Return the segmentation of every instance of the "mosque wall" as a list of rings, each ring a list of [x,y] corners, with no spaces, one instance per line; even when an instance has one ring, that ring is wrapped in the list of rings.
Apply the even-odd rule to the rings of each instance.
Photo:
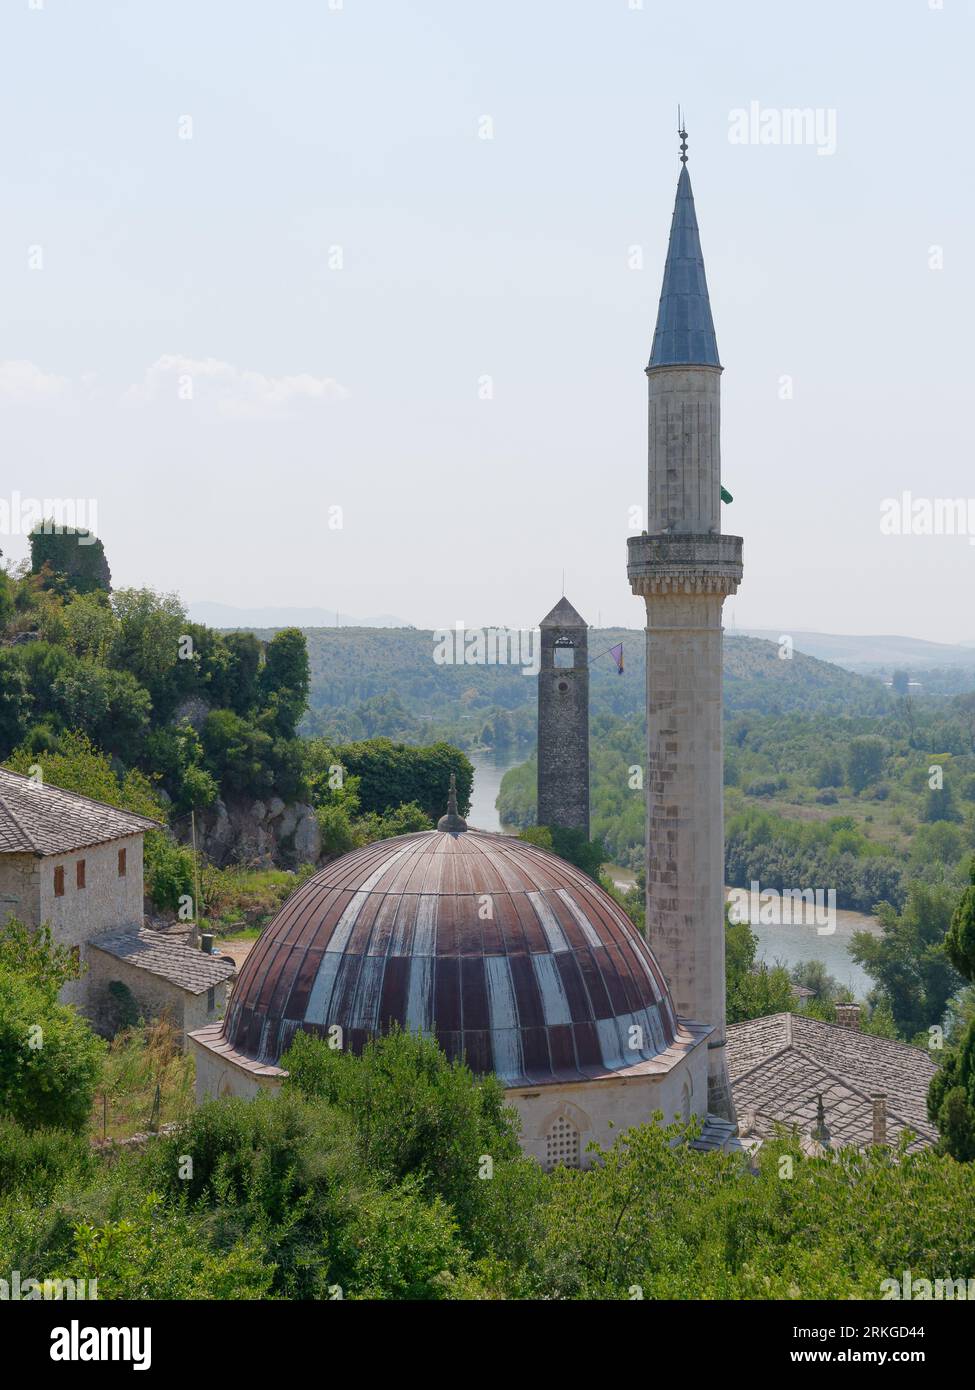
[[[607,1077],[582,1083],[507,1089],[506,1099],[519,1113],[521,1127],[521,1149],[548,1170],[561,1160],[568,1166],[590,1167],[596,1156],[585,1151],[592,1140],[607,1149],[625,1129],[649,1122],[658,1109],[668,1124],[676,1116],[687,1122],[693,1115],[703,1118],[707,1111],[707,1040],[703,1038],[665,1073]],[[196,1061],[196,1101],[228,1095],[251,1099],[264,1090],[277,1090],[283,1075],[258,1074],[191,1035],[189,1039]]]
[[[548,1169],[561,1159],[568,1167],[575,1147],[579,1167],[590,1167],[597,1155],[585,1153],[588,1144],[594,1140],[603,1148],[609,1148],[622,1131],[650,1121],[655,1111],[660,1110],[668,1124],[676,1116],[686,1121],[694,1115],[703,1118],[707,1111],[707,1047],[704,1039],[664,1074],[608,1077],[586,1082],[506,1090],[506,1099],[517,1110],[522,1122],[521,1149]]]
[[[195,1060],[195,1097],[198,1105],[208,1099],[230,1096],[252,1099],[263,1091],[277,1091],[287,1073],[279,1071],[277,1075],[250,1069],[189,1034],[188,1041]]]

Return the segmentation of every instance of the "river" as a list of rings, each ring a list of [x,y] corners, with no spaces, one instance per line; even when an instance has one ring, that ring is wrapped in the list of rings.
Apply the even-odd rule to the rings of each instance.
[[[836,909],[836,932],[821,936],[814,924],[770,926],[757,921],[756,914],[752,914],[751,927],[758,939],[757,958],[770,965],[781,964],[787,968],[809,960],[820,960],[840,985],[847,986],[857,998],[863,998],[872,986],[872,981],[849,956],[849,945],[854,931],[865,930],[878,935],[881,928],[876,918],[862,913]],[[497,831],[503,830],[495,803],[505,771],[523,761],[523,757],[499,756],[483,751],[469,756],[475,770],[469,825],[478,829]],[[625,889],[635,885],[635,874],[622,866],[607,864],[604,870],[618,887]]]
[[[474,778],[468,822],[472,828],[495,832],[502,830],[496,803],[503,775],[509,768],[520,765],[525,760],[525,756],[496,755],[484,750],[468,755],[474,768]]]

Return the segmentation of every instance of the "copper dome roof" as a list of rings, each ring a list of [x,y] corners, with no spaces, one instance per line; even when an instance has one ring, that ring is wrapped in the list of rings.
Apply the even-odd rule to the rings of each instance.
[[[261,1063],[277,1063],[299,1029],[321,1036],[336,1023],[343,1029],[343,1045],[357,1052],[369,1036],[394,1024],[434,1034],[449,1056],[463,1056],[476,1073],[495,1071],[506,1086],[593,1079],[657,1058],[674,1040],[676,1020],[668,989],[648,946],[617,904],[592,879],[556,856],[517,839],[473,830],[460,833],[422,832],[375,843],[334,860],[295,891],[261,935],[240,971],[222,1033],[234,1050]]]

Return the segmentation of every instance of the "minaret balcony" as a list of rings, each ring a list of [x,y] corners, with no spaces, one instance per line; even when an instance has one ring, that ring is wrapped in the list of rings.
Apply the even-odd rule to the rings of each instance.
[[[718,534],[684,534],[633,535],[627,541],[628,559],[627,571],[633,593],[638,595],[683,594],[693,593],[730,595],[736,593],[742,577],[742,537]]]

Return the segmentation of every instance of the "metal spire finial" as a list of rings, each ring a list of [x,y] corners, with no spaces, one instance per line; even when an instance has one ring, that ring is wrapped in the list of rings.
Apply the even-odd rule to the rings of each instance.
[[[678,113],[678,133],[681,138],[681,147],[680,162],[686,165],[688,157],[687,152],[688,145],[687,140],[687,132],[684,123],[681,111],[679,106]]]
[[[447,813],[438,822],[437,829],[441,831],[454,832],[466,831],[467,827],[466,821],[459,815],[457,803],[456,774],[451,771],[449,783]]]

